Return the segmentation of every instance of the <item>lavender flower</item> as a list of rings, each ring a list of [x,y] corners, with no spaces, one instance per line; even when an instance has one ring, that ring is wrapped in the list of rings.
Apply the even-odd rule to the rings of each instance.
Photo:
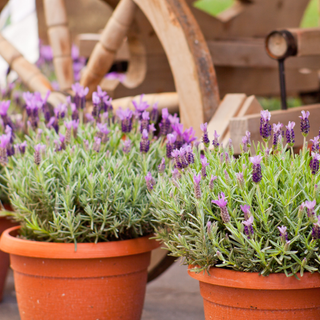
[[[60,103],[55,109],[54,107],[54,113],[56,118],[59,119],[63,119],[65,116],[67,112],[67,105],[65,104]]]
[[[279,122],[278,124],[273,124],[273,149],[277,149],[277,148],[279,137],[281,134],[281,130],[283,126],[283,124]]]
[[[93,92],[92,97],[93,108],[92,111],[92,116],[97,119],[99,118],[101,106],[101,99],[98,94],[97,92]]]
[[[98,154],[100,151],[101,143],[101,139],[97,137],[94,137],[94,139],[93,150],[97,152]]]
[[[217,178],[217,176],[214,176],[212,174],[209,182],[209,189],[212,191],[214,187],[214,182]]]
[[[0,136],[0,162],[2,165],[6,165],[8,163],[7,150],[8,146],[10,145],[11,135],[5,134]]]
[[[122,110],[122,108],[119,108],[117,111],[117,115],[121,121],[121,125],[122,131],[123,133],[127,133],[131,132],[132,128],[132,119],[133,113],[130,109]]]
[[[69,143],[67,144],[71,143],[72,127],[72,123],[73,125],[72,121],[68,121],[70,122],[64,122],[66,129],[66,134],[65,139],[66,143]]]
[[[140,131],[142,134],[143,130],[147,130],[148,134],[149,132],[149,122],[150,118],[149,116],[149,112],[145,111],[142,114],[142,116],[140,128]]]
[[[181,160],[182,168],[184,168],[188,167],[188,163],[189,165],[187,158],[187,153],[185,148],[184,147],[180,148],[179,153],[179,155]]]
[[[228,150],[231,156],[232,154],[233,156],[233,151],[234,151],[231,137],[228,142]]]
[[[59,131],[59,123],[57,118],[55,117],[51,117],[49,122],[48,122],[47,126],[49,129],[52,128],[56,131],[57,134]]]
[[[320,216],[319,217],[318,215],[317,220],[314,224],[313,222],[312,235],[313,239],[320,239]]]
[[[8,109],[10,105],[10,100],[6,100],[8,101],[1,101],[0,104],[0,115],[3,122],[3,126],[6,127],[8,124],[11,127],[13,127],[13,125],[7,113]]]
[[[174,134],[168,134],[167,137],[166,154],[167,158],[171,159],[172,157],[172,152],[174,148],[174,144],[176,140],[176,135]]]
[[[177,180],[181,178],[181,175],[178,169],[175,168],[172,172],[172,175],[173,179]]]
[[[243,138],[242,136],[243,151],[245,152],[249,151],[248,150],[251,146],[251,141],[250,136],[251,138],[251,133],[248,131],[246,131],[246,134]]]
[[[238,172],[240,173],[236,173],[236,177],[238,182],[241,188],[242,187],[244,186],[244,176],[242,172]]]
[[[125,153],[129,153],[131,149],[131,141],[130,139],[126,139],[123,144],[123,152]]]
[[[142,113],[149,107],[149,104],[145,101],[143,101],[144,95],[143,93],[140,97],[139,102],[137,102],[133,100],[132,103],[134,106],[136,110],[136,115],[137,119],[141,120]]]
[[[163,109],[162,110],[162,119],[159,125],[160,127],[160,134],[161,136],[165,136],[169,133],[171,132],[171,124],[168,118],[169,115],[168,110],[169,109],[165,108]]]
[[[254,220],[253,216],[250,216],[247,220],[242,222],[242,223],[244,226],[244,232],[247,236],[249,240],[253,235],[254,233],[253,226],[253,220]]]
[[[19,146],[19,150],[21,154],[25,154],[27,143],[25,140],[24,142],[22,142]]]
[[[148,191],[151,192],[153,189],[153,187],[155,183],[155,181],[151,174],[151,172],[148,172],[146,176],[145,175],[145,179]]]
[[[194,141],[198,139],[195,136],[195,129],[194,131],[193,127],[191,127],[187,129],[183,132],[183,137],[184,143],[189,144],[190,144]]]
[[[162,174],[164,173],[165,167],[165,158],[162,158],[160,165],[158,167],[159,173]]]
[[[319,170],[319,166],[320,154],[313,152],[311,152],[312,158],[311,158],[309,166],[310,166],[311,172],[313,175],[317,174],[318,170]]]
[[[200,199],[201,197],[201,189],[200,185],[201,179],[201,174],[197,174],[199,175],[194,175],[193,177],[194,187],[194,191],[196,199]]]
[[[224,171],[225,179],[228,184],[230,184],[231,180],[229,175],[226,169]]]
[[[179,149],[183,146],[184,142],[183,135],[183,125],[179,123],[178,124],[174,124],[173,123],[172,128],[176,134],[176,138],[175,145],[174,144],[175,149]]]
[[[218,195],[218,200],[212,200],[211,202],[219,206],[220,210],[221,217],[224,223],[226,223],[230,222],[230,216],[227,209],[227,200],[225,200],[225,195],[222,191],[220,195]]]
[[[259,183],[262,179],[261,167],[260,163],[262,159],[262,156],[258,155],[257,156],[251,157],[250,156],[250,160],[253,165],[252,179],[254,183]]]
[[[150,141],[148,139],[148,133],[146,129],[144,129],[142,134],[142,138],[140,144],[140,152],[143,153],[147,153],[149,151],[150,145]]]
[[[71,103],[70,106],[72,114],[72,120],[78,120],[79,118],[79,113],[75,103]]]
[[[271,124],[269,123],[271,116],[270,112],[267,110],[263,110],[262,112],[261,110],[260,128],[260,134],[264,141],[266,142],[270,139],[271,133]]]
[[[293,147],[295,142],[295,134],[293,129],[295,125],[295,122],[293,122],[289,121],[288,125],[285,127],[287,128],[286,133],[286,140],[287,144],[291,147]]]
[[[108,140],[108,135],[110,132],[111,131],[107,128],[107,124],[103,123],[97,123],[97,127],[99,131],[96,135],[99,139],[100,138],[102,143],[106,143]]]
[[[179,150],[175,149],[176,150],[173,150],[171,154],[175,161],[175,165],[177,169],[178,168],[180,171],[183,167],[183,165],[180,157],[180,153]]]
[[[82,141],[84,142],[84,146],[87,151],[89,150],[89,141],[85,139]]]
[[[207,230],[207,234],[210,234],[212,229],[212,223],[209,221],[208,221],[206,226]]]
[[[202,130],[203,134],[203,136],[202,141],[205,146],[206,147],[208,148],[210,144],[210,141],[208,137],[207,127],[207,123],[205,123],[200,125],[200,129]]]
[[[287,228],[286,226],[280,226],[282,227],[278,227],[278,231],[279,229],[281,239],[284,244],[288,241]]]
[[[215,129],[214,134],[214,138],[212,144],[216,150],[217,148],[218,150],[220,143],[219,145],[218,139],[220,135],[218,135],[218,134]]]
[[[159,115],[158,106],[158,102],[157,102],[153,105],[150,115],[150,121],[153,123],[157,123]]]
[[[75,93],[74,102],[78,110],[79,109],[84,109],[86,100],[86,98],[85,98],[89,91],[89,88],[85,88],[78,83],[77,83],[73,85],[72,84],[72,89]]]
[[[207,175],[206,171],[206,167],[209,166],[209,162],[208,164],[207,159],[208,158],[204,157],[200,160],[202,165],[201,172],[202,177],[205,178]]]
[[[314,137],[314,139],[310,139],[310,140],[313,144],[312,147],[312,151],[316,153],[319,153],[319,142],[320,138],[319,136],[315,136],[317,137]]]
[[[246,221],[247,220],[250,218],[251,214],[250,209],[252,208],[248,205],[246,204],[244,205],[240,205],[240,207],[242,211],[244,213],[244,217]]]
[[[41,161],[41,152],[43,152],[43,151],[46,147],[46,146],[41,144],[37,144],[36,146],[35,144],[34,151],[35,149],[34,154],[34,160],[35,164],[40,165]]]
[[[185,146],[186,157],[188,164],[190,164],[194,163],[194,155],[192,149],[193,148],[189,145]]]
[[[307,208],[307,215],[312,221],[315,215],[314,208],[315,210],[316,200],[312,200],[314,201],[306,201],[300,205],[306,208]]]
[[[301,132],[304,137],[306,137],[308,134],[310,130],[310,126],[309,119],[308,120],[310,113],[309,111],[305,112],[306,111],[301,111],[302,114],[303,115],[298,117],[301,119],[300,126]]]

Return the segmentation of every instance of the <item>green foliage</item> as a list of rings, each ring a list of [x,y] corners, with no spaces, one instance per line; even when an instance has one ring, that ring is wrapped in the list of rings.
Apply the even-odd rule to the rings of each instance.
[[[306,271],[311,272],[318,271],[320,262],[319,251],[319,240],[312,237],[312,229],[317,221],[316,214],[319,210],[319,204],[314,208],[315,215],[309,218],[306,212],[306,208],[302,209],[301,205],[305,200],[320,202],[319,189],[319,174],[312,175],[309,166],[311,156],[306,150],[297,155],[293,156],[290,149],[285,146],[267,155],[263,146],[257,145],[256,154],[262,155],[262,181],[258,184],[252,183],[252,166],[249,152],[243,153],[236,159],[230,155],[232,160],[226,161],[223,148],[217,151],[204,150],[204,155],[208,159],[207,176],[201,180],[201,198],[197,199],[194,194],[194,175],[201,172],[200,151],[194,148],[195,162],[181,172],[181,178],[174,179],[170,174],[165,175],[152,192],[150,196],[155,207],[152,211],[158,223],[156,238],[163,241],[174,257],[183,257],[186,264],[197,266],[199,270],[207,270],[212,266],[229,268],[239,271],[258,272],[264,275],[271,273],[284,273],[289,276]],[[239,206],[246,204],[251,206],[250,212],[254,219],[253,225],[254,235],[249,237],[244,231],[244,214]],[[220,214],[220,208],[210,201],[218,199],[222,191],[228,200],[227,209],[231,219],[229,223],[224,223]],[[287,226],[288,243],[281,238],[278,227]],[[216,176],[212,191],[209,185],[211,176]],[[239,172],[243,173],[243,184],[235,175]]]
[[[11,202],[15,210],[14,218],[21,223],[21,235],[28,239],[44,241],[63,242],[94,242],[129,239],[145,235],[152,232],[150,205],[147,195],[145,176],[149,171],[154,175],[165,151],[160,140],[153,140],[148,153],[144,155],[139,153],[141,135],[137,129],[137,124],[131,133],[124,135],[119,128],[119,124],[111,124],[108,142],[102,144],[99,152],[93,151],[94,137],[97,131],[93,123],[86,126],[79,126],[76,138],[72,137],[71,143],[66,145],[66,150],[56,151],[54,140],[60,138],[53,129],[49,130],[42,126],[41,142],[34,132],[30,132],[30,137],[26,136],[28,144],[26,154],[10,157],[6,170],[6,178],[8,182],[8,191]],[[34,146],[39,143],[46,145],[40,165],[35,164],[34,157]],[[130,139],[133,147],[129,153],[123,153],[123,147],[124,139]],[[89,140],[89,148],[85,146],[84,139]],[[64,130],[64,125],[60,129]]]

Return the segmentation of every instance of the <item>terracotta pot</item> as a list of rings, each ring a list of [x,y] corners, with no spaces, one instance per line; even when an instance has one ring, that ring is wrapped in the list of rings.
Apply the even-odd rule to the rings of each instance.
[[[9,256],[6,252],[0,251],[0,303],[2,300],[3,296],[3,292],[5,284],[7,274],[9,266]],[[17,225],[17,223],[12,222],[12,221],[5,217],[0,217],[0,235],[1,237],[2,232],[7,229]],[[6,210],[11,211],[12,211],[12,209],[10,205],[6,204],[2,206],[4,206]]]
[[[200,292],[203,298],[204,304],[205,319],[244,320],[261,319],[265,320],[284,319],[293,320],[297,319],[320,320],[320,273],[311,274],[305,272],[300,281],[293,277],[286,277],[285,274],[272,274],[266,277],[261,276],[257,273],[241,272],[218,268],[211,268],[208,274],[189,272],[189,275],[195,279],[199,280],[200,286]]]
[[[19,227],[14,227],[4,232],[1,238],[0,247],[3,251],[10,253],[11,266],[14,271],[15,284],[18,304],[21,320],[68,320],[72,319],[91,320],[115,319],[130,320],[140,319],[143,307],[147,277],[147,270],[150,260],[151,251],[160,245],[154,240],[149,240],[148,236],[130,240],[94,244],[90,243],[78,244],[76,253],[74,244],[52,243],[24,240],[16,237]]]

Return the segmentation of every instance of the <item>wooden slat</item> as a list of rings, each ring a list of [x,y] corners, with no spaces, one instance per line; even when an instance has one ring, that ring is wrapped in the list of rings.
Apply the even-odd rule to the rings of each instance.
[[[271,124],[280,122],[287,126],[288,121],[293,121],[297,124],[294,129],[295,133],[295,146],[302,146],[303,142],[303,137],[300,132],[300,121],[299,117],[302,110],[309,111],[311,116],[309,117],[310,123],[310,132],[307,139],[311,139],[319,134],[320,122],[319,123],[320,115],[320,104],[316,104],[285,110],[279,110],[271,112]],[[262,142],[260,135],[260,113],[255,115],[251,115],[240,118],[234,118],[230,120],[230,130],[231,138],[235,146],[236,145],[240,145],[242,138],[247,130],[251,132],[251,140],[257,143],[258,141]],[[270,143],[271,146],[271,140]]]
[[[208,129],[209,137],[213,137],[215,129],[220,136],[219,140],[222,141],[227,133],[229,126],[229,122],[231,118],[237,116],[246,99],[246,94],[227,94],[221,102],[217,110],[212,118],[208,124]]]
[[[294,36],[297,42],[297,56],[301,56],[320,55],[320,28],[299,28],[295,29],[288,29]]]

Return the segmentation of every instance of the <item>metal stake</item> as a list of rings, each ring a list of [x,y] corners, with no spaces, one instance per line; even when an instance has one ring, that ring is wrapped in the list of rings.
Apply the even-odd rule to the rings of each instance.
[[[279,70],[280,89],[281,93],[281,109],[283,110],[287,110],[287,102],[286,91],[285,76],[285,72],[284,63],[285,59],[280,59],[278,60]]]

